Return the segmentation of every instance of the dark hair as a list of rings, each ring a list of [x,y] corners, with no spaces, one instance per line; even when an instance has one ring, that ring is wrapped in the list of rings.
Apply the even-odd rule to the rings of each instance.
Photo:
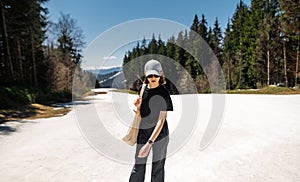
[[[159,84],[162,85],[166,84],[166,81],[164,76],[162,74],[160,77]],[[144,76],[144,84],[149,84],[149,82],[146,76]]]

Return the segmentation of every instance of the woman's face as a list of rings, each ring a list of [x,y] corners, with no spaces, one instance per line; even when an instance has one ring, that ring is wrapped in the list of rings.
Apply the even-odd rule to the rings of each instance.
[[[160,76],[158,75],[153,75],[155,74],[147,76],[147,78],[150,84],[158,84],[160,79]]]

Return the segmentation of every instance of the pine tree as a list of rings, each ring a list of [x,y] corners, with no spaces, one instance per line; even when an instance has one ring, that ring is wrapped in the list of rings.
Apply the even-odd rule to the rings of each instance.
[[[222,54],[222,46],[221,42],[223,39],[222,33],[217,17],[214,24],[214,27],[212,31],[212,38],[211,43],[212,41],[212,47],[213,51],[218,59],[220,63],[220,65],[223,65],[222,58],[221,60]]]
[[[148,54],[147,39],[146,41],[145,36],[142,40],[141,47],[141,55],[145,55]]]
[[[175,55],[174,57],[177,62],[182,66],[184,67],[186,62],[185,52],[183,48],[184,46],[184,38],[183,33],[182,31],[178,33],[178,36],[176,40],[176,44],[177,46],[175,48]]]
[[[222,59],[224,63],[222,69],[223,67],[223,71],[225,74],[225,78],[227,82],[226,84],[228,89],[234,89],[234,87],[232,81],[232,75],[233,65],[232,63],[234,55],[233,48],[232,40],[233,38],[231,32],[231,28],[230,21],[228,21],[227,26],[225,31],[225,35],[223,43],[223,49],[224,53]]]
[[[55,26],[56,32],[57,32],[58,42],[59,43],[58,48],[61,52],[63,58],[67,60],[70,60],[76,64],[80,64],[81,59],[82,57],[81,53],[84,45],[85,44],[83,40],[84,39],[82,29],[75,24],[77,23],[75,19],[71,18],[69,14],[63,14],[62,12],[61,16]]]
[[[1,24],[0,49],[5,53],[1,55],[1,62],[0,75],[4,82],[26,82],[26,84],[31,85],[39,86],[39,82],[44,82],[45,74],[44,59],[44,53],[42,47],[42,43],[45,38],[45,31],[47,10],[41,6],[48,0],[25,0],[13,1],[3,0],[1,3]]]
[[[176,37],[172,36],[167,40],[166,49],[166,56],[170,58],[175,60],[175,46],[176,48],[175,43],[175,38]]]
[[[193,22],[193,23],[190,29],[193,31],[198,32],[199,28],[199,20],[197,15],[195,15]]]
[[[215,45],[213,39],[213,32],[211,27],[209,27],[208,34],[208,39],[207,37],[208,42],[207,42],[210,47],[214,52],[215,50]]]
[[[258,78],[260,78],[261,85],[270,85],[271,83],[276,81],[274,77],[274,73],[276,64],[275,62],[278,55],[278,47],[280,46],[278,43],[279,34],[277,26],[278,24],[278,17],[277,15],[279,4],[277,0],[267,0],[262,3],[260,7],[262,11],[261,16],[262,16],[261,23],[262,21],[261,28],[257,31],[256,52],[258,63],[256,68],[258,72]]]
[[[166,55],[166,47],[164,43],[161,39],[160,35],[159,34],[158,41],[158,49],[157,53],[160,55]]]
[[[152,38],[150,42],[148,48],[149,46],[149,53],[152,54],[157,54],[158,50],[158,44],[154,34],[153,33]]]
[[[232,20],[232,30],[231,35],[232,39],[231,40],[233,55],[233,59],[232,63],[234,66],[232,79],[234,88],[246,88],[246,85],[247,86],[245,82],[247,81],[245,77],[247,72],[247,69],[245,69],[246,64],[245,59],[245,53],[247,50],[246,39],[247,41],[247,35],[245,35],[246,21],[248,10],[245,4],[241,1],[240,2],[237,6],[234,14]]]
[[[207,42],[208,40],[208,35],[207,20],[205,18],[204,14],[202,14],[202,18],[199,24],[199,25],[197,33]]]
[[[50,22],[48,33],[50,39],[46,40],[49,45],[47,45],[48,48],[47,53],[49,68],[47,72],[49,76],[50,84],[49,90],[53,92],[72,93],[73,80],[76,68],[80,66],[82,57],[81,52],[84,45],[84,37],[81,28],[76,25],[76,21],[68,14],[61,14],[61,16],[58,20],[58,22]],[[82,74],[82,77],[88,76],[81,70],[77,68],[78,74]]]
[[[288,1],[280,0],[280,12],[281,28],[282,42],[283,40],[284,64],[285,78],[286,86],[296,86],[298,82],[299,72],[299,49],[300,43],[299,39],[300,29],[300,1],[298,0],[293,0],[295,1],[290,0]],[[294,76],[289,76],[289,75],[293,75]]]

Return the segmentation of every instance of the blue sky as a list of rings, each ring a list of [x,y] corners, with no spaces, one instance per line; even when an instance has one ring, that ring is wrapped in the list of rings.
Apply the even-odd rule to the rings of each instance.
[[[128,1],[120,0],[88,0],[84,1],[64,0],[50,0],[45,5],[49,11],[49,19],[56,22],[61,12],[65,14],[70,14],[71,18],[77,20],[77,25],[82,29],[85,36],[86,48],[102,33],[119,24],[129,21],[145,18],[159,18],[174,21],[184,25],[190,27],[196,13],[201,19],[201,15],[204,14],[209,26],[213,27],[214,22],[217,16],[223,32],[228,21],[232,16],[240,0],[192,0],[188,1],[170,0],[126,0]],[[102,57],[103,58],[108,56],[106,55],[99,55],[98,58]],[[248,4],[250,4],[250,0],[243,0]],[[120,63],[112,63],[116,65]]]

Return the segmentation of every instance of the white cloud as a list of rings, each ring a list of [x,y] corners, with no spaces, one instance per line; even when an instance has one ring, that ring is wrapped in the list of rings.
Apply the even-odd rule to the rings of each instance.
[[[118,58],[115,56],[106,56],[102,58],[105,60],[113,60]]]

